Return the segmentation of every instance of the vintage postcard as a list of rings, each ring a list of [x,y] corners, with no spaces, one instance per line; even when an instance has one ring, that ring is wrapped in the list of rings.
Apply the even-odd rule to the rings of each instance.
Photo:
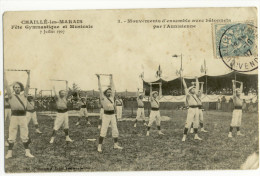
[[[258,20],[256,7],[225,7],[221,8],[118,9],[104,10],[17,11],[6,11],[3,16],[4,62],[4,117],[5,159],[4,167],[6,173],[76,172],[115,171],[175,171],[198,170],[256,170],[259,166],[258,67]]]

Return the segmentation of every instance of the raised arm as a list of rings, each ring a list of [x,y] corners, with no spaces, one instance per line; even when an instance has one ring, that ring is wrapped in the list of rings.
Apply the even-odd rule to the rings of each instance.
[[[243,82],[240,82],[240,90],[242,94],[243,91]]]
[[[200,91],[202,95],[203,93],[203,88],[204,82],[202,82],[201,84]]]
[[[150,85],[150,101],[153,101],[152,90],[152,84],[148,84]]]
[[[236,84],[235,80],[232,80],[233,94],[234,98],[236,95]]]
[[[198,94],[199,90],[199,82],[198,77],[195,77],[196,81],[196,86],[195,93]]]
[[[30,87],[30,70],[29,70],[27,71],[26,71],[28,75],[26,86],[24,91],[24,95],[27,96],[28,96],[29,91]]]
[[[7,80],[6,78],[6,74],[4,71],[4,86],[6,90],[8,97],[11,98],[12,97],[12,93]]]
[[[57,99],[58,98],[58,94],[57,94],[55,86],[53,86],[54,95]]]
[[[182,81],[184,88],[186,96],[188,93],[188,91],[186,83],[184,78],[182,76]]]
[[[136,94],[137,99],[139,99],[139,89],[138,87]]]
[[[115,97],[115,88],[113,79],[113,75],[111,73],[110,78],[110,84],[112,91],[112,97]]]
[[[103,93],[100,79],[100,75],[97,74],[96,76],[98,77],[98,84],[100,96],[100,102],[103,98]]]

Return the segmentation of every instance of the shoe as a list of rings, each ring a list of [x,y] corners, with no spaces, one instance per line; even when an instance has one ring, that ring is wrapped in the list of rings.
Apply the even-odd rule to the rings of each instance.
[[[134,128],[136,128],[137,124],[136,126],[136,122],[134,125]]]
[[[199,137],[198,136],[198,135],[195,135],[194,139],[197,140],[203,140]]]
[[[228,136],[230,138],[232,138],[232,133],[229,133]]]
[[[25,156],[30,158],[34,158],[35,157],[31,154],[29,149],[24,150],[26,151]]]
[[[101,146],[103,145],[98,145],[98,147],[97,151],[100,153],[102,153],[102,149]]]
[[[43,134],[42,133],[39,129],[36,129],[35,132],[39,134]]]
[[[192,127],[190,130],[190,133],[194,133],[194,129]]]
[[[166,135],[160,131],[157,133],[160,135]]]
[[[118,145],[119,144],[114,144],[114,147],[112,148],[122,150],[124,148]]]
[[[144,122],[144,126],[147,126],[146,122],[145,124]]]
[[[66,142],[73,142],[73,141],[68,135],[66,138]]]
[[[201,132],[207,133],[209,131],[207,131],[203,128],[202,127]]]
[[[5,146],[8,147],[9,145],[8,141],[5,141]]]
[[[239,131],[238,133],[237,131],[237,136],[246,136]]]
[[[98,129],[101,129],[101,127],[102,126],[98,125]]]
[[[87,125],[91,125],[91,123],[89,122],[87,122]]]
[[[184,135],[182,139],[182,142],[185,142],[186,140],[186,135]]]
[[[146,136],[149,136],[150,135],[148,131],[146,134]]]
[[[12,157],[12,150],[8,150],[7,155],[6,154],[5,159],[13,158]]]
[[[79,124],[79,122],[77,122],[76,125],[77,127]]]
[[[54,143],[54,139],[56,138],[52,137],[51,136],[50,144],[53,144]]]

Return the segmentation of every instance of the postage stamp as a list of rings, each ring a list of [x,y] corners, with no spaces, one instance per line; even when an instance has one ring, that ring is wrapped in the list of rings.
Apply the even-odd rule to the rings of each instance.
[[[257,44],[257,27],[251,21],[246,23],[242,23],[222,24],[214,24],[214,38],[213,36],[214,43],[215,57],[223,60],[226,66],[233,70],[241,72],[249,72],[254,70],[258,68],[258,64],[257,59],[258,61]]]

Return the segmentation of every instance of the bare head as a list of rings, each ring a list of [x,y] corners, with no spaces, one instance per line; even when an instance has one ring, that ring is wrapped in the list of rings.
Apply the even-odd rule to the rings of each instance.
[[[104,91],[104,95],[107,97],[110,97],[112,94],[112,90],[113,89],[109,88]]]
[[[33,101],[33,95],[32,97],[31,95],[27,97],[27,99],[29,102]]]
[[[14,89],[15,94],[20,94],[20,92],[24,91],[24,87],[22,83],[18,82],[15,82],[13,86],[13,91]]]
[[[143,94],[139,95],[139,99],[143,99],[143,95],[141,95]]]
[[[65,97],[66,93],[65,90],[61,90],[59,91],[59,95],[61,98]]]
[[[152,94],[153,98],[157,98],[158,94],[157,90],[156,92],[155,90]]]
[[[195,87],[193,86],[189,88],[189,92],[192,94],[195,94]]]

